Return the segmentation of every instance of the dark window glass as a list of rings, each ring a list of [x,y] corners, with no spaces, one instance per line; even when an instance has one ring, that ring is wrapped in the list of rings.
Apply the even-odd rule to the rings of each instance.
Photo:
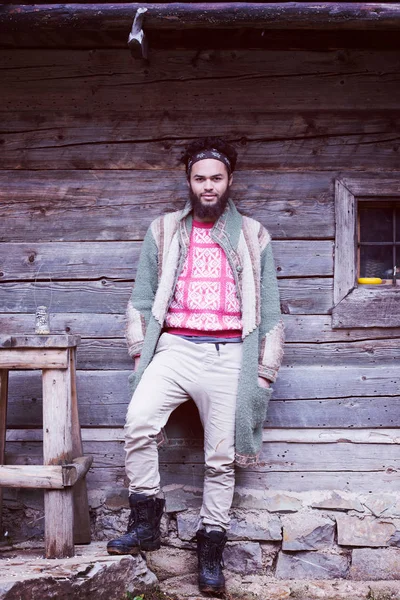
[[[389,207],[376,208],[360,207],[360,242],[383,242],[392,241],[393,237],[393,210]]]
[[[364,245],[360,247],[360,277],[378,277],[382,279],[392,279],[393,275],[393,269],[392,246],[372,246]]]
[[[358,237],[359,259],[359,276],[368,278],[377,277],[388,283],[398,284],[396,279],[400,279],[400,200],[389,199],[382,201],[358,201]]]

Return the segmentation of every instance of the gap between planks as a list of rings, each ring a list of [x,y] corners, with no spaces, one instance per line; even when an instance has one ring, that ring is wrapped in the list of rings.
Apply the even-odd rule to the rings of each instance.
[[[373,428],[365,429],[345,428],[325,429],[327,428],[291,429],[264,429],[263,434],[263,443],[281,442],[292,443],[344,443],[367,444],[400,444],[400,428]],[[81,428],[83,442],[124,442],[123,428]],[[8,429],[6,438],[6,442],[33,442],[42,440],[42,430],[36,429]],[[171,446],[180,445],[186,440],[170,438]]]

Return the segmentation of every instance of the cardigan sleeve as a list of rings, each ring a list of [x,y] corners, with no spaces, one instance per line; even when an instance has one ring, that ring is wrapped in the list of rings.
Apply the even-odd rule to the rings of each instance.
[[[271,245],[269,241],[261,253],[261,276],[260,299],[261,322],[260,323],[260,344],[258,374],[262,377],[274,382],[283,358],[284,334],[284,328],[281,315],[279,294],[276,274]]]
[[[158,255],[157,246],[150,227],[149,227],[142,245],[136,276],[135,283],[128,304],[126,312],[126,337],[128,348],[128,352],[131,357],[139,356],[141,352],[147,327],[150,317],[152,307],[158,284]]]

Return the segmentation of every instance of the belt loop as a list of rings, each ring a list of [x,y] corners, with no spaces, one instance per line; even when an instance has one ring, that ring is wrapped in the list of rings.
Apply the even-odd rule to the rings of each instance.
[[[215,343],[215,346],[218,353],[218,356],[220,356],[220,352],[219,347],[220,344],[219,343]]]

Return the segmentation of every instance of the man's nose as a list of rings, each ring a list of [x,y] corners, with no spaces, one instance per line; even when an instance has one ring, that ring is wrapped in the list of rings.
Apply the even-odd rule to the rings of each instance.
[[[213,183],[210,179],[210,181],[206,181],[205,184],[205,190],[212,190],[213,188]]]

